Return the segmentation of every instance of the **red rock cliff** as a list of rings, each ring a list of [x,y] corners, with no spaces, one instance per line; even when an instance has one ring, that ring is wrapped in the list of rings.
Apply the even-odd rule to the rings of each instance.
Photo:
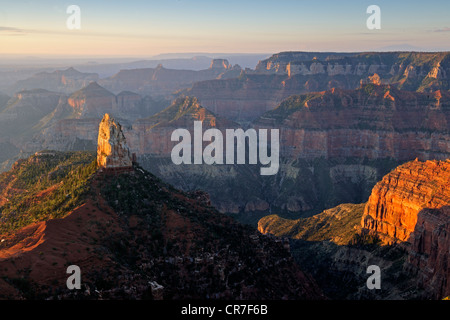
[[[436,298],[440,299],[450,294],[449,252],[450,248],[450,160],[422,162],[415,160],[398,167],[382,179],[374,188],[366,206],[361,223],[363,228],[379,235],[384,242],[403,242],[408,251],[408,256],[405,268],[413,272],[417,278],[419,283]]]
[[[418,222],[418,218],[419,212],[423,209],[439,209],[450,204],[450,161],[429,161],[423,162],[415,160],[400,166],[384,177],[380,182],[376,184],[366,206],[362,220],[362,227],[370,231],[376,232],[386,242],[401,242],[409,240],[410,236],[414,231]]]

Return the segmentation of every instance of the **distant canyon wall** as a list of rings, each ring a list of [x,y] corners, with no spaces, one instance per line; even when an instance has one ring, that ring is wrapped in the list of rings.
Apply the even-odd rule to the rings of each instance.
[[[429,92],[441,89],[445,91],[450,89],[448,78],[450,74],[450,53],[413,53],[403,52],[381,53],[317,53],[295,52],[282,52],[260,62],[254,70],[247,69],[239,78],[233,79],[202,81],[194,84],[192,88],[186,91],[188,95],[197,96],[203,105],[219,115],[229,115],[231,119],[243,123],[254,120],[265,112],[274,108],[284,99],[292,95],[313,92],[329,90],[333,88],[348,89],[355,89],[376,73],[380,76],[380,83],[391,84],[397,88],[410,91]]]

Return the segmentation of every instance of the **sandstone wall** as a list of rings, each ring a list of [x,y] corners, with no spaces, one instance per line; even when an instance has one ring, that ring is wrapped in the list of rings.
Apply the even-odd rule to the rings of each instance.
[[[415,160],[398,167],[386,176],[379,182],[374,187],[365,209],[361,224],[363,228],[375,232],[382,237],[385,242],[399,242],[408,241],[412,233],[415,231],[418,221],[419,212],[423,209],[439,209],[450,204],[450,161],[429,161],[423,162]],[[446,219],[450,219],[447,215]]]
[[[410,238],[411,247],[409,253],[407,261],[407,269],[416,274],[420,283],[437,299],[441,299],[450,295],[450,270],[449,266],[450,258],[450,206],[446,206],[439,209],[424,209],[419,212],[416,227]]]

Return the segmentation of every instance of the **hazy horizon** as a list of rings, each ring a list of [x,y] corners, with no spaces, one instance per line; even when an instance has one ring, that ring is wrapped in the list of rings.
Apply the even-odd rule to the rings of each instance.
[[[116,56],[98,55],[82,55],[78,56],[64,55],[43,55],[21,54],[0,54],[0,65],[4,62],[12,61],[34,63],[39,64],[40,62],[45,63],[71,63],[75,62],[80,63],[120,63],[140,61],[187,59],[204,58],[216,59],[225,58],[236,56],[265,56],[268,58],[273,55],[285,52],[334,53],[351,53],[378,52],[382,53],[395,52],[422,52],[429,53],[450,52],[450,49],[446,50],[425,50],[401,48],[397,49],[381,48],[377,50],[351,51],[337,51],[293,50],[288,50],[265,53],[244,53],[236,52],[230,53],[208,52],[199,53],[195,52],[172,52],[162,53],[155,55]]]
[[[273,53],[285,51],[332,52],[400,51],[450,51],[450,25],[447,14],[450,10],[450,2],[441,0],[430,0],[425,5],[420,1],[391,1],[381,0],[376,3],[381,9],[381,30],[368,30],[366,21],[369,16],[365,11],[372,2],[355,0],[337,3],[330,0],[313,3],[305,1],[230,1],[225,4],[203,0],[187,1],[111,1],[104,3],[82,0],[75,2],[80,8],[81,30],[69,30],[65,23],[70,15],[66,11],[72,3],[50,0],[37,2],[16,3],[3,1],[0,11],[0,56],[69,57],[110,57],[119,58],[128,57],[139,58],[171,53],[204,52],[230,54],[235,53],[244,54]],[[401,50],[408,47],[412,50]]]

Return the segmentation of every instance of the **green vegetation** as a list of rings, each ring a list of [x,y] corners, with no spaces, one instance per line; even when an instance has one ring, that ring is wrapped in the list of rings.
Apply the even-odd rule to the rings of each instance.
[[[378,248],[381,244],[381,240],[377,234],[366,233],[364,232],[360,232],[355,234],[349,242],[349,246],[357,248],[362,249],[369,251],[372,251]]]
[[[3,191],[2,196],[8,199],[0,209],[0,233],[10,232],[34,222],[63,217],[81,203],[90,188],[88,182],[96,170],[95,154],[88,152],[71,152],[65,153],[49,151],[39,155],[35,155],[26,160],[20,160],[11,171],[0,174],[0,186]]]
[[[331,241],[339,245],[348,244],[356,235],[360,228],[360,222],[365,207],[365,203],[360,204],[343,204],[325,211],[312,217],[302,218],[296,220],[284,219],[274,215],[265,217],[261,221],[263,225],[268,222],[270,232],[277,236],[280,236],[311,241]]]

